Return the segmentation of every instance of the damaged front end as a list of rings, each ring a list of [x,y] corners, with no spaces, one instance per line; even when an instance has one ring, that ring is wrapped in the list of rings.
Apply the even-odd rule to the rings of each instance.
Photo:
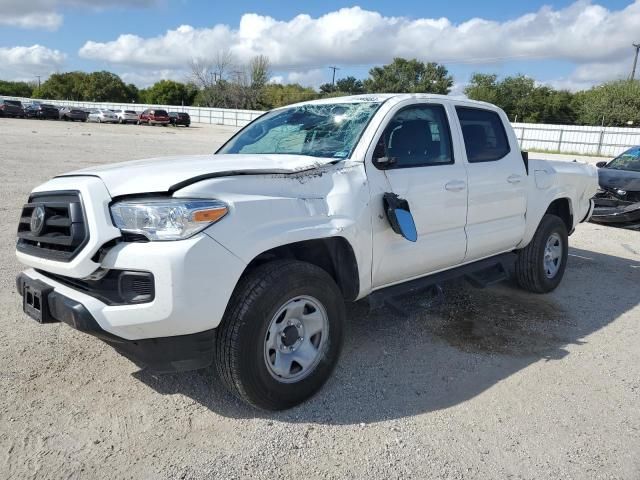
[[[629,191],[618,189],[603,187],[594,197],[595,207],[591,218],[591,222],[603,224],[607,224],[636,230],[640,230],[640,191]]]

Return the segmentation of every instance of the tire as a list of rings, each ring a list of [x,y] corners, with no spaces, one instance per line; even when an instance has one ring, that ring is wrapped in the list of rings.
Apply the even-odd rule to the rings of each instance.
[[[240,399],[259,409],[280,410],[292,407],[306,400],[320,389],[335,367],[342,347],[345,313],[343,297],[337,285],[325,271],[312,264],[293,260],[277,260],[258,267],[241,278],[231,298],[222,322],[216,332],[216,368],[221,379],[228,389]],[[309,356],[309,364],[307,369],[294,361],[305,350]],[[282,365],[289,364],[283,376],[276,375],[276,358],[283,359]],[[323,324],[321,332],[304,339],[304,332]],[[287,319],[288,312],[293,313],[296,306],[304,311],[311,307],[309,314],[300,312]],[[310,321],[309,325],[300,330],[300,323]]]
[[[518,251],[518,256],[515,266],[515,274],[518,285],[523,289],[535,293],[547,293],[552,291],[558,286],[562,279],[565,271],[568,255],[568,235],[566,226],[562,219],[554,215],[546,214],[542,219],[530,243],[524,248]]]

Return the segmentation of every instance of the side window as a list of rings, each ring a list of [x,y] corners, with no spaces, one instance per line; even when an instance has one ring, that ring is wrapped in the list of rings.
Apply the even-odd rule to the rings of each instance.
[[[510,147],[502,121],[499,115],[495,112],[478,108],[456,107],[456,111],[461,125],[468,161],[472,163],[477,162],[483,162],[500,160],[510,152]]]
[[[399,111],[388,124],[379,142],[383,142],[387,156],[394,159],[393,168],[403,168],[423,166],[452,164],[454,162],[452,150],[450,130],[445,110],[442,105],[425,104],[407,107]]]

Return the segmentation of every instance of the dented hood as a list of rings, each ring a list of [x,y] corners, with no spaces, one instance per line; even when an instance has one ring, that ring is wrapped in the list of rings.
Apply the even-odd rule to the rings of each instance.
[[[132,194],[175,191],[187,185],[202,179],[236,175],[259,174],[290,174],[314,169],[327,164],[334,163],[337,159],[312,157],[297,155],[248,155],[234,154],[232,155],[215,155],[177,156],[156,158],[104,165],[80,170],[64,174],[58,177],[81,176],[92,176],[100,178],[104,182],[112,197]]]

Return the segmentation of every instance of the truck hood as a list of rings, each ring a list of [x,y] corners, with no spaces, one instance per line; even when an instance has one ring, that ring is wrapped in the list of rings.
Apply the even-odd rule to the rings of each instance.
[[[335,158],[323,158],[295,155],[254,155],[235,154],[231,155],[211,155],[177,156],[156,158],[104,165],[75,171],[58,176],[61,177],[84,176],[98,177],[104,182],[112,197],[139,193],[172,192],[203,179],[236,175],[279,174],[291,174],[314,169],[335,162]]]

